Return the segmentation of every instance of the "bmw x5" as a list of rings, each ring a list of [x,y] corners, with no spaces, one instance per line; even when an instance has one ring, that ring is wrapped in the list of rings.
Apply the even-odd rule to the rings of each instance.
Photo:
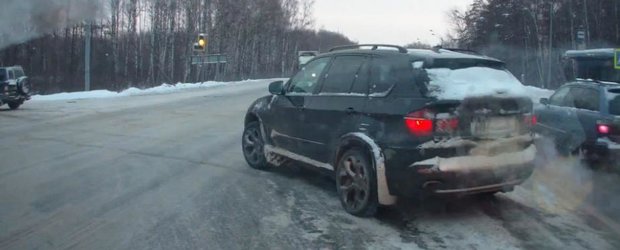
[[[522,85],[505,67],[501,61],[472,52],[437,48],[433,50],[412,50],[390,45],[357,45],[336,48],[311,60],[287,82],[280,81],[272,83],[268,88],[271,94],[255,101],[247,112],[242,142],[244,156],[250,166],[259,170],[294,162],[314,167],[334,177],[340,201],[347,212],[359,216],[372,216],[380,205],[388,206],[396,203],[397,199],[434,195],[490,194],[510,191],[532,175],[536,150],[532,128],[536,120],[532,113],[532,101],[521,91]]]

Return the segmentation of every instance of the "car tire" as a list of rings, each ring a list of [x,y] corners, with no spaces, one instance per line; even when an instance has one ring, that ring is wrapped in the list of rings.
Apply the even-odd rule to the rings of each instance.
[[[19,108],[21,104],[17,102],[11,102],[7,103],[9,107],[11,110],[15,110]]]
[[[267,161],[264,152],[264,143],[262,135],[260,123],[258,122],[251,122],[246,125],[243,133],[242,140],[242,150],[247,163],[251,168],[262,170],[266,169],[270,166]]]
[[[376,175],[369,155],[366,150],[359,148],[351,148],[346,151],[339,160],[336,170],[336,185],[339,198],[344,209],[351,214],[360,217],[370,217],[376,214],[378,206]]]

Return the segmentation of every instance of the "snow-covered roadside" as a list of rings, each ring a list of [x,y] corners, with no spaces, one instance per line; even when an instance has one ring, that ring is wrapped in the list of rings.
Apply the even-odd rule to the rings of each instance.
[[[199,83],[178,83],[174,85],[166,84],[151,88],[146,89],[130,88],[120,92],[116,92],[107,90],[97,90],[85,92],[78,92],[62,93],[47,95],[38,95],[32,96],[32,100],[39,101],[73,100],[86,99],[95,99],[121,97],[172,93],[183,90],[215,87],[220,86],[230,85],[249,84],[268,81],[287,80],[285,79],[266,79],[264,80],[249,80],[234,82],[216,82],[212,81]],[[525,86],[523,92],[532,99],[534,103],[539,103],[541,98],[549,98],[555,91],[529,86]]]
[[[168,84],[163,84],[156,87],[145,89],[131,88],[118,92],[106,90],[100,90],[76,92],[52,94],[50,95],[38,95],[32,96],[32,100],[39,101],[75,100],[84,99],[95,99],[145,95],[164,94],[176,92],[183,90],[215,87],[220,86],[230,85],[249,84],[268,81],[284,80],[282,79],[268,79],[266,80],[249,80],[234,82],[216,82],[212,81],[199,83],[178,83],[174,85]]]

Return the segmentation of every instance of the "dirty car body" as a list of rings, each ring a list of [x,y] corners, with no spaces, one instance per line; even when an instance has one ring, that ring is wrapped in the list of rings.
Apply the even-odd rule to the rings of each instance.
[[[581,152],[587,161],[606,161],[617,162],[620,158],[620,84],[609,82],[604,82],[589,80],[577,80],[566,84],[558,89],[549,99],[545,98],[541,100],[542,105],[536,108],[536,113],[540,121],[536,127],[538,132],[553,139],[561,153],[574,153]]]
[[[442,69],[443,75],[450,79],[450,70],[467,70],[471,68],[490,70],[520,83],[506,70],[502,62],[488,57],[445,50],[407,50],[396,46],[397,50],[381,49],[379,45],[364,49],[356,47],[340,49],[314,58],[297,74],[285,83],[275,82],[270,87],[271,95],[259,99],[250,106],[245,120],[246,124],[259,123],[264,146],[265,159],[273,166],[292,160],[316,167],[339,179],[345,153],[356,148],[363,152],[372,163],[371,194],[376,195],[370,201],[382,205],[393,205],[399,197],[413,197],[422,195],[492,193],[511,190],[532,175],[535,150],[531,131],[532,121],[532,101],[525,97],[516,97],[500,91],[455,99],[458,95],[441,95],[442,90],[433,85],[432,69]],[[444,84],[440,87],[451,88],[450,83]],[[371,215],[353,212],[346,210],[356,215]],[[481,79],[487,80],[484,75],[476,75]]]

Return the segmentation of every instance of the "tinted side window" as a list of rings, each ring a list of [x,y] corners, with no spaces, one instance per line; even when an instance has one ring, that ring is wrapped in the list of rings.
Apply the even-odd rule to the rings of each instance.
[[[569,92],[570,88],[566,87],[559,89],[550,99],[550,104],[553,105],[560,106],[564,106],[565,104],[564,102]]]
[[[333,62],[329,69],[325,79],[323,85],[321,92],[324,93],[349,93],[355,80],[362,65],[365,61],[365,57],[361,56],[338,56]]]
[[[574,93],[573,95],[574,107],[579,109],[583,109],[593,111],[600,111],[600,95],[598,90],[587,88],[575,88],[570,92]]]
[[[15,79],[14,72],[11,70],[7,71],[9,72],[9,78],[10,80]]]
[[[371,61],[367,60],[366,61],[361,67],[357,74],[357,76],[351,89],[351,93],[362,94],[368,94],[368,85],[370,78],[370,62]]]
[[[614,94],[610,94],[609,97],[609,113],[613,115],[620,116],[620,94],[618,94],[611,92]]]
[[[24,75],[23,71],[21,70],[15,70],[15,77],[18,78],[23,77]]]
[[[313,93],[316,89],[323,72],[330,60],[330,58],[321,58],[311,62],[303,68],[291,79],[289,90],[290,93]]]
[[[396,78],[394,72],[394,68],[390,61],[383,59],[373,59],[371,69],[370,94],[379,94],[387,92],[396,82]]]

